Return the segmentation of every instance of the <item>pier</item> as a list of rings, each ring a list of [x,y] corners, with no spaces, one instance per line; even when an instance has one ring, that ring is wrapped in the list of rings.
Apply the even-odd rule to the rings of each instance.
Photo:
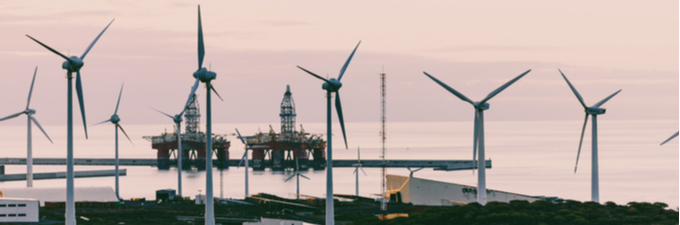
[[[448,171],[477,169],[472,160],[385,160],[386,168],[432,168],[436,170],[443,170]],[[74,165],[101,166],[111,166],[115,165],[115,159],[107,158],[74,158]],[[158,159],[144,159],[123,158],[119,159],[119,166],[144,166],[157,167],[158,163]],[[33,158],[33,165],[66,165],[66,158]],[[24,158],[0,158],[0,165],[26,165],[26,159]],[[333,160],[333,167],[353,167],[357,166],[357,160]],[[382,167],[382,160],[361,160],[361,166],[369,168],[378,168]],[[237,166],[241,160],[229,159],[227,167]],[[219,160],[213,159],[213,166],[219,167]],[[491,160],[486,160],[486,168],[491,168]],[[171,160],[170,165],[176,166],[176,160]]]

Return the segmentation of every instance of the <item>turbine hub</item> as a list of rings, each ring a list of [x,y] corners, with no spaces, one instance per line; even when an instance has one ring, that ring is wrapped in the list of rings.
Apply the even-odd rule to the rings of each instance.
[[[83,61],[79,58],[75,56],[70,56],[69,59],[71,60],[68,60],[62,63],[62,68],[68,70],[66,71],[72,72],[79,71],[80,68],[84,65]]]
[[[324,83],[322,86],[323,89],[332,92],[336,92],[342,87],[342,83],[336,79],[334,78],[329,79],[329,82]]]
[[[178,114],[174,116],[173,121],[176,123],[181,123],[182,121],[182,119],[180,115]]]
[[[110,120],[112,123],[117,124],[120,120],[119,116],[116,114],[115,114],[111,116]]]
[[[490,104],[486,102],[482,104],[478,103],[480,102],[475,102],[475,108],[477,108],[483,110],[488,110],[490,105],[488,105]]]
[[[26,109],[24,112],[28,115],[32,115],[36,113],[36,111],[32,109]]]
[[[605,113],[606,109],[602,108],[598,108],[592,107],[590,108],[586,108],[585,112],[588,114],[594,115],[598,115],[603,114]]]
[[[194,77],[199,79],[201,82],[206,83],[211,81],[212,80],[216,79],[216,73],[208,70],[204,67],[193,73],[193,75]]]

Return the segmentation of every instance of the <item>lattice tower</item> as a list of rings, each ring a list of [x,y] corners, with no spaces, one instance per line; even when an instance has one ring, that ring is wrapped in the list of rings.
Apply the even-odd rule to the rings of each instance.
[[[295,121],[296,117],[295,108],[295,104],[293,100],[289,85],[287,85],[285,94],[283,99],[281,103],[281,111],[280,115],[281,121],[281,133],[291,133],[295,132]]]
[[[199,104],[197,100],[197,95],[194,95],[191,102],[188,107],[185,113],[185,119],[186,123],[185,128],[185,133],[199,133],[200,131],[200,113]]]

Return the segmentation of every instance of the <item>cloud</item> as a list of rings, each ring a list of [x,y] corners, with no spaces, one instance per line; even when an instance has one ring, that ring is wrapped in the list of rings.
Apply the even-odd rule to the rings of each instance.
[[[527,46],[512,46],[490,45],[478,45],[474,46],[454,46],[441,48],[431,49],[427,51],[434,52],[531,52],[550,51],[560,49],[559,47],[549,47]]]

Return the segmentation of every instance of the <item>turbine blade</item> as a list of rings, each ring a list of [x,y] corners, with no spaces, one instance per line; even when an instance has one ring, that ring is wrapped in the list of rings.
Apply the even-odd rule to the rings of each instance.
[[[98,40],[108,28],[113,22],[116,19],[113,19],[102,31],[93,41],[88,47],[85,51],[80,57],[81,60],[85,58],[85,57]]]
[[[172,118],[170,119],[174,119],[174,117],[157,109],[153,108],[152,109],[166,116]]]
[[[20,115],[26,113],[24,112],[18,112],[20,113],[16,113],[3,118],[0,118],[0,121],[3,121],[9,119],[14,118]]]
[[[244,145],[247,145],[245,141],[240,134],[240,133],[237,128],[235,128],[239,139],[241,140]]]
[[[202,26],[200,9],[200,5],[198,5],[198,68],[199,70],[202,66],[203,61],[205,53],[205,49],[204,44]]]
[[[124,85],[124,84],[121,85],[121,89],[119,95],[119,96],[116,107],[114,113],[115,114],[116,114],[119,107],[120,100],[121,98]]]
[[[584,108],[588,108],[584,102],[583,98],[581,96],[575,88],[566,77],[562,72],[562,71],[558,69],[558,70],[569,86],[570,88],[576,96],[579,101]]]
[[[416,172],[421,170],[425,168],[422,167],[420,168],[415,170],[412,172]]]
[[[31,85],[28,97],[26,109],[28,110],[29,108],[30,103],[32,94],[32,92],[34,85],[35,77],[36,79],[37,69],[38,67],[36,66],[34,73],[34,74]]]
[[[326,82],[330,83],[331,82],[326,79],[322,77],[307,70],[299,66],[296,66],[300,69],[308,73],[313,76]]]
[[[290,180],[294,177],[296,176],[294,175],[296,174],[292,175],[283,181],[286,182]]]
[[[610,99],[619,93],[622,89],[621,89],[617,91],[611,95],[607,97],[599,102],[598,102],[594,105],[592,106],[595,107],[599,107],[603,104],[605,103]]]
[[[97,123],[91,126],[95,126],[108,122],[110,122],[110,119],[107,119],[107,120]]]
[[[480,104],[482,104],[486,102],[496,95],[498,94],[511,85],[521,78],[527,74],[532,70],[530,69],[525,72],[519,75],[513,79],[506,83],[489,94],[485,99],[480,102]]]
[[[581,134],[578,151],[577,154],[576,162],[575,166],[574,173],[576,173],[578,164],[578,161],[580,156],[580,152],[582,145],[582,143],[586,126],[587,124],[589,114],[585,114],[585,118]]]
[[[336,92],[336,97],[335,102],[336,110],[338,115],[338,119],[340,124],[346,149],[348,149],[347,141],[346,136],[344,121],[341,104],[339,92]]]
[[[237,166],[237,168],[241,168],[240,167],[244,161],[246,156],[247,156],[247,148],[243,155],[241,160]]]
[[[367,175],[363,169],[362,167],[361,170],[366,177]]]
[[[46,48],[52,52],[60,56],[70,62],[72,62],[72,60],[68,58],[68,57],[57,51],[46,45],[30,36],[31,35],[26,34],[27,38],[28,37],[42,46]]]
[[[82,119],[85,132],[86,139],[88,139],[87,126],[85,112],[83,95],[81,78],[80,73],[81,72],[77,71],[76,82],[76,90],[79,102]]]
[[[29,117],[42,132],[48,139],[52,144],[54,142],[51,139],[39,123],[34,117],[29,115]]]
[[[213,85],[210,85],[210,89],[214,92],[221,101],[223,101],[222,97],[220,96],[216,90]]]
[[[311,179],[304,175],[298,173],[298,175],[308,180],[312,180]]]
[[[358,168],[357,166],[353,172],[353,174],[356,174],[358,169]]]
[[[197,78],[193,86],[192,87],[191,91],[189,95],[189,97],[183,109],[179,115],[181,117],[188,107],[192,101],[194,97],[196,91],[198,87],[200,80]]]
[[[425,72],[423,72],[423,73],[448,91],[456,96],[460,99],[464,101],[471,103],[469,104],[475,105],[475,103],[471,100],[465,96],[461,93],[455,90],[449,86],[440,81],[432,76]]]
[[[410,171],[413,172],[411,168],[408,166],[405,167]]]
[[[473,169],[472,171],[474,175],[474,171],[477,165],[477,161],[476,157],[477,153],[478,137],[479,127],[479,115],[477,109],[475,109],[474,131],[473,138]]]
[[[344,74],[349,64],[361,42],[360,40],[359,42],[356,46],[343,66],[339,74],[338,81],[340,81]]]
[[[660,146],[664,144],[678,136],[680,133],[680,132],[676,132],[676,133],[660,144]]]
[[[120,129],[127,138],[131,143],[131,144],[135,145],[134,144],[124,130],[121,125],[117,124],[116,125],[119,129],[120,127]]]

